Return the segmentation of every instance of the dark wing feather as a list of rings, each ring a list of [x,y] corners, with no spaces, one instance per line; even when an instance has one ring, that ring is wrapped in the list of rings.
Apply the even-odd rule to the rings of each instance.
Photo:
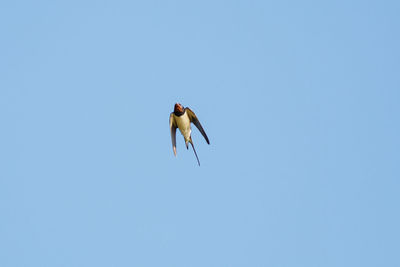
[[[177,126],[175,122],[173,113],[171,113],[170,116],[169,120],[171,136],[172,145],[174,154],[176,157],[176,132]]]
[[[209,140],[203,128],[194,112],[189,108],[185,108],[186,111],[188,115],[191,122],[196,126],[203,136],[208,144],[210,144]]]

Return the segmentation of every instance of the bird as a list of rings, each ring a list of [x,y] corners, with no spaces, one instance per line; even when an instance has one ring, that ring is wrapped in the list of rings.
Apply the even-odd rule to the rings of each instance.
[[[210,144],[209,140],[203,128],[194,112],[188,107],[184,108],[179,102],[174,105],[174,111],[170,113],[169,123],[170,127],[172,145],[174,154],[176,157],[176,130],[178,127],[180,131],[184,138],[186,147],[188,150],[188,144],[190,143],[193,149],[195,155],[197,159],[198,164],[200,167],[200,162],[195,149],[193,143],[191,135],[191,122],[195,125],[203,136],[208,144]]]

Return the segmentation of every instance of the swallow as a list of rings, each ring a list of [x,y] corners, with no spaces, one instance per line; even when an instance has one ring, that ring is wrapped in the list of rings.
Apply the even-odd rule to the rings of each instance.
[[[176,130],[178,127],[180,131],[184,138],[186,147],[188,150],[188,143],[190,143],[193,149],[195,155],[197,159],[198,164],[200,167],[200,162],[195,149],[193,143],[191,135],[191,122],[195,125],[203,136],[208,144],[210,144],[209,140],[203,128],[194,112],[188,108],[184,108],[180,103],[176,103],[174,107],[174,111],[170,115],[169,121],[173,151],[176,157]]]

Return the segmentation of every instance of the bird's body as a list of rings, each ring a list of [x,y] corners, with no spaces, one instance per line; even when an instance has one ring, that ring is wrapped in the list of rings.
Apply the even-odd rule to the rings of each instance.
[[[174,107],[174,111],[170,115],[170,125],[171,137],[174,155],[176,156],[176,129],[178,128],[183,136],[185,141],[186,148],[188,148],[188,144],[190,143],[193,149],[199,165],[201,164],[197,156],[197,154],[192,141],[191,134],[191,123],[195,124],[195,125],[199,130],[209,145],[209,141],[207,136],[199,121],[193,111],[188,108],[183,108],[182,105],[177,103]]]
[[[191,127],[190,123],[191,123],[188,115],[186,111],[185,111],[183,115],[179,116],[176,116],[176,115],[172,113],[174,117],[175,123],[176,121],[177,126],[184,138],[186,145],[189,141],[191,137]]]

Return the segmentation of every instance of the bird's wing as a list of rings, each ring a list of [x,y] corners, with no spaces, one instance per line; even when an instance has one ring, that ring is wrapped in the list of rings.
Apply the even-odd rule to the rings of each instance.
[[[176,132],[177,126],[174,117],[173,113],[171,113],[170,116],[169,121],[171,136],[172,145],[174,154],[176,157]]]
[[[196,126],[203,136],[208,144],[210,144],[209,140],[206,134],[197,117],[193,111],[189,108],[185,108],[186,111],[191,122]]]

